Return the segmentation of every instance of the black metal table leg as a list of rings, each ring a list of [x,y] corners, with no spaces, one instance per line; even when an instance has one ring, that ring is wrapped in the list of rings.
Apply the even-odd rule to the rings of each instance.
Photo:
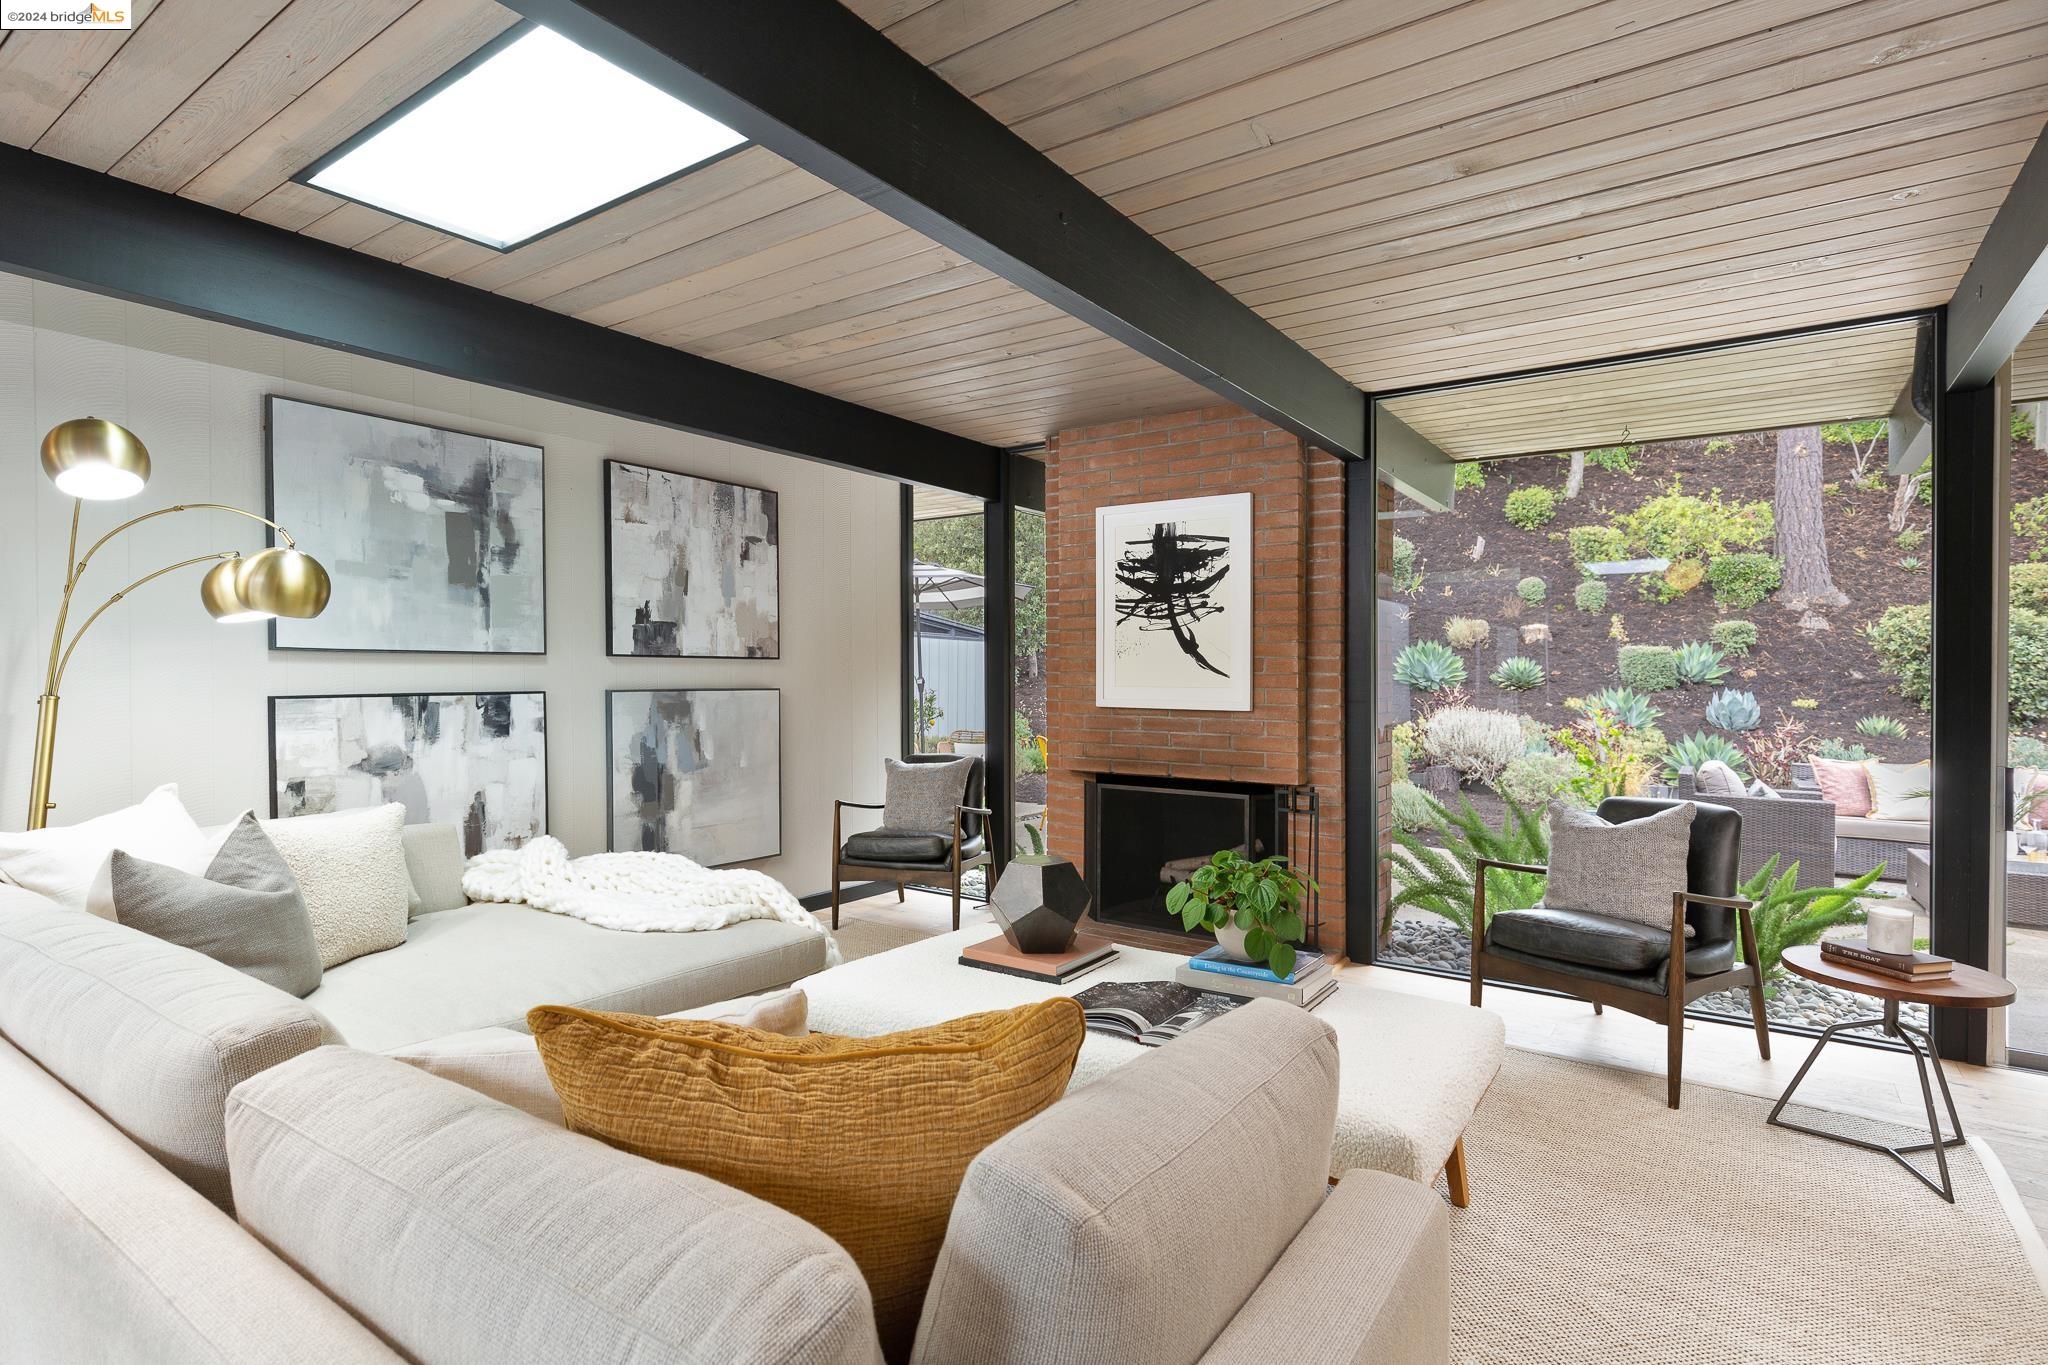
[[[1844,1021],[1827,1027],[1768,1117],[1769,1124],[1830,1141],[1888,1155],[1921,1182],[1951,1204],[1956,1202],[1945,1150],[1965,1142],[1961,1123],[1932,1039],[1925,1030],[1901,1022],[1898,1001],[1886,1001],[1883,1016]],[[1930,1141],[1897,1147],[1826,1131],[1781,1119],[1781,1114],[1827,1044],[1840,1032],[1879,1026],[1886,1036],[1902,1039],[1914,1057],[1929,1127]],[[1928,1072],[1930,1067],[1939,1086],[1955,1136],[1944,1136],[1936,1112]],[[1907,1154],[1934,1151],[1941,1178],[1938,1184],[1910,1161]]]

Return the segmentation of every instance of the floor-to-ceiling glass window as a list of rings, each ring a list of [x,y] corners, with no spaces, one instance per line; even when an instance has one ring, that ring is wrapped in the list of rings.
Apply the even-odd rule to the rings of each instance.
[[[1873,1002],[1803,979],[1781,966],[1785,947],[1858,934],[1876,906],[1913,913],[1923,942],[1930,818],[1931,472],[1920,443],[1894,453],[1886,415],[1914,370],[1916,324],[1908,322],[1703,355],[1393,400],[1422,436],[1460,457],[1449,511],[1397,494],[1381,514],[1377,715],[1392,780],[1382,846],[1391,892],[1382,906],[1380,961],[1461,975],[1469,971],[1473,858],[1543,864],[1551,803],[1592,806],[1608,795],[1668,795],[1729,804],[1742,814],[1742,891],[1756,903],[1759,947],[1772,1023],[1806,1029],[1877,1012]],[[1495,873],[1488,883],[1492,910],[1535,904],[1545,879]],[[1705,997],[1695,1011],[1749,1022],[1746,997]]]
[[[2003,944],[2003,972],[2018,988],[2016,1003],[2004,1010],[2008,1059],[2016,1065],[2048,1069],[2048,327],[2043,327],[2022,346],[2012,368],[2014,402],[2010,412],[2008,581],[2009,591],[2008,750],[2011,821],[2006,836]]]
[[[909,576],[912,634],[905,682],[913,752],[986,756],[990,742],[1010,742],[1008,718],[989,718],[985,683],[988,655],[984,623],[984,517],[978,502],[954,494],[921,488],[913,491]],[[963,895],[986,899],[986,869],[976,867],[962,878]]]
[[[1046,798],[1049,749],[1046,704],[1046,519],[1044,513],[1020,507],[1014,513],[1013,553],[1015,591],[1012,658],[1013,714],[1009,728],[1013,750],[1013,815],[1018,827],[1014,848],[1025,854],[1034,850],[1034,838],[1049,844],[1053,832],[1046,827]],[[1071,844],[1077,831],[1063,831]]]

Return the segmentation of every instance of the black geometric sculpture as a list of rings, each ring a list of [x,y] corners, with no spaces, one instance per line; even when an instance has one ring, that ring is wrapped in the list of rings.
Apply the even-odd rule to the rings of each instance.
[[[1084,879],[1069,859],[1044,856],[1013,859],[1002,875],[988,904],[1010,945],[1020,952],[1046,954],[1064,952],[1072,943],[1078,921],[1088,909],[1091,897]]]

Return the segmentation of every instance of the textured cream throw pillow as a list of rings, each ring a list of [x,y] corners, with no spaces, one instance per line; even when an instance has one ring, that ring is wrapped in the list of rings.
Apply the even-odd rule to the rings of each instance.
[[[1874,819],[1914,822],[1931,821],[1931,763],[1897,764],[1872,760],[1862,764],[1868,777],[1872,798],[1870,817]]]
[[[1612,825],[1593,812],[1554,801],[1551,806],[1551,852],[1544,904],[1550,909],[1589,912],[1669,929],[1673,919],[1672,894],[1687,888],[1687,865],[1695,806],[1688,801],[1633,821]]]
[[[176,783],[161,785],[137,804],[77,824],[38,831],[0,833],[0,880],[19,885],[71,910],[83,910],[109,920],[115,919],[110,868],[112,853],[118,848],[136,857],[193,874],[203,873],[215,851],[181,802]]]
[[[411,890],[401,833],[405,817],[404,805],[393,803],[374,808],[264,821],[261,826],[298,881],[312,924],[323,970],[365,954],[397,946],[405,942]]]

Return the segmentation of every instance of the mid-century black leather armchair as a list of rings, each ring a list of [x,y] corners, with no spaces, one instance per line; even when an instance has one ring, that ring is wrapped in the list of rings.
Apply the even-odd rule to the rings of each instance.
[[[951,888],[953,928],[959,929],[962,873],[991,861],[986,824],[993,814],[985,805],[986,762],[980,757],[935,754],[906,756],[905,763],[968,763],[961,803],[953,809],[950,829],[916,830],[883,827],[842,838],[841,814],[844,809],[883,810],[885,805],[835,800],[833,818],[834,867],[831,906],[831,927],[839,928],[840,886],[844,880],[891,881],[897,885],[899,903],[908,884]]]

